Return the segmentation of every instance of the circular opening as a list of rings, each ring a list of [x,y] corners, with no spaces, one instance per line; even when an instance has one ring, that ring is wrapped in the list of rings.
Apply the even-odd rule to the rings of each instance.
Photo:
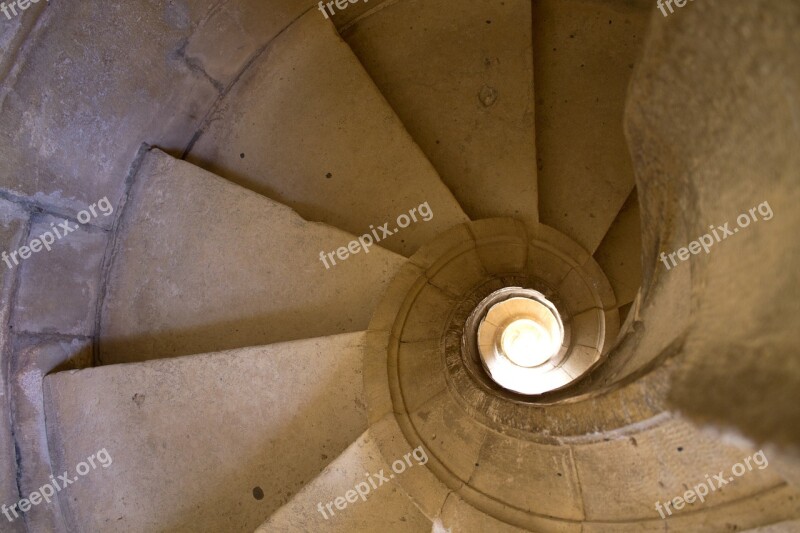
[[[496,292],[488,297],[476,308],[470,321],[474,320],[478,327],[472,330],[481,364],[491,380],[505,389],[522,394],[540,394],[566,385],[565,377],[560,369],[566,351],[564,326],[555,305],[534,289],[507,288]]]
[[[478,327],[478,338],[479,352],[485,364],[499,355],[515,366],[523,368],[531,368],[539,366],[547,362],[558,353],[564,338],[564,333],[555,307],[538,293],[530,298],[522,297],[513,297],[492,305]]]
[[[520,366],[527,367],[537,366],[547,361],[552,355],[552,346],[553,338],[550,332],[542,324],[527,318],[521,318],[514,321],[503,329],[501,336],[501,344],[502,352],[514,363]]]

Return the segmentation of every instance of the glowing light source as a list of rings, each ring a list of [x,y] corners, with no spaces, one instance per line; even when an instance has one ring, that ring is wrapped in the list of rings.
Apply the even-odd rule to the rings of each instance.
[[[554,344],[554,340],[550,332],[541,324],[528,318],[522,318],[513,321],[504,329],[501,335],[501,346],[503,354],[516,364],[523,367],[531,367],[543,364],[558,350],[558,344]]]

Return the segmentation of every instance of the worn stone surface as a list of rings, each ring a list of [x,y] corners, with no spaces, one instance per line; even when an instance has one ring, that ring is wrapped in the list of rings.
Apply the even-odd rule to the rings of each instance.
[[[284,30],[314,4],[312,0],[240,0],[233,5],[228,2],[217,2],[204,19],[200,21],[197,28],[189,39],[185,49],[185,57],[209,76],[221,87],[229,87],[259,51]],[[319,12],[320,19],[324,16]]]
[[[510,506],[541,515],[562,519],[581,520],[584,516],[580,485],[571,452],[568,446],[545,445],[512,438],[491,431],[483,442],[474,472],[469,480],[469,485],[479,492],[490,493],[499,500]]]
[[[71,469],[88,454],[106,447],[114,462],[106,471],[98,469],[72,486],[66,503],[78,531],[104,531],[111,522],[115,531],[197,531],[198,525],[209,531],[251,531],[309,482],[367,429],[360,374],[365,334],[355,333],[233,351],[129,365],[118,365],[56,374],[45,379],[48,428],[55,470]]]
[[[317,10],[311,10],[273,41],[216,109],[205,130],[188,155],[189,160],[225,178],[293,208],[307,220],[323,222],[357,235],[370,234],[373,228],[383,247],[408,256],[437,234],[468,219],[346,44]],[[413,209],[415,220],[403,228],[398,218]],[[385,224],[390,236],[379,228]]]
[[[654,7],[650,0],[599,2],[591,0],[543,0],[535,2],[533,17],[534,59],[536,83],[536,133],[539,185],[539,208],[541,221],[569,236],[591,253],[595,251],[633,188],[634,175],[622,125],[627,88],[634,64],[640,54],[647,27],[648,14]]]
[[[740,448],[723,442],[717,437],[704,434],[685,420],[676,418],[644,431],[583,446],[573,446],[573,452],[582,490],[586,516],[588,521],[605,521],[646,520],[659,517],[654,502],[664,502],[683,495],[689,489],[720,473],[727,483],[719,490],[710,491],[705,503],[697,501],[678,512],[674,511],[676,516],[742,501],[785,484],[776,469],[751,460],[752,470],[747,470],[739,477],[733,478],[732,468],[759,450]]]
[[[446,485],[434,473],[428,466],[431,461],[437,461],[436,457],[423,447],[429,459],[424,468],[412,468],[405,471],[402,476],[396,476],[395,479],[407,495],[429,520],[435,520],[438,516],[450,491]],[[397,458],[402,457],[411,449],[416,449],[420,444],[412,446],[403,434],[395,416],[390,413],[371,425],[370,431],[385,460],[393,461]]]
[[[389,4],[345,29],[343,35],[385,96],[467,213],[473,220],[496,217],[515,217],[531,227],[537,222],[537,177],[535,156],[533,59],[531,29],[531,3],[523,0],[449,0],[443,1],[408,0]]]
[[[16,481],[17,475],[17,466],[11,422],[11,406],[9,380],[13,350],[11,344],[9,325],[9,318],[16,275],[16,271],[7,268],[5,264],[0,263],[0,504],[11,504],[18,501],[20,497]],[[27,235],[28,213],[17,205],[0,198],[0,249],[7,251],[17,249]],[[3,524],[12,533],[22,532],[24,525],[20,520],[11,524]]]
[[[28,3],[28,9],[23,12],[21,16],[13,16],[12,12],[8,9],[8,16],[4,15],[0,16],[0,81],[5,80],[10,74],[25,42],[27,37],[33,32],[42,13],[49,3]],[[4,92],[7,86],[3,83],[0,87],[0,95]]]
[[[691,269],[691,323],[672,395],[675,405],[703,422],[731,427],[757,441],[793,448],[795,458],[800,454],[800,426],[788,422],[800,419],[800,360],[795,355],[800,352],[800,295],[797,277],[800,254],[797,170],[800,165],[800,56],[794,52],[800,47],[800,4],[771,0],[735,3],[713,0],[693,5],[672,16],[680,17],[679,24],[654,13],[653,30],[641,68],[632,85],[627,125],[637,163],[637,180],[645,185],[646,241],[645,268],[666,270],[656,256],[661,252],[672,252],[727,222],[739,231],[665,274],[672,277],[680,269]],[[766,202],[758,221],[740,228],[736,217]],[[668,239],[677,228],[684,230],[684,242]]]
[[[19,454],[19,484],[22,495],[26,497],[50,481],[50,476],[58,476],[65,471],[52,468],[45,423],[42,385],[44,377],[51,371],[84,368],[91,365],[92,349],[90,341],[83,339],[53,339],[24,336],[15,340],[10,391],[13,395],[13,422]],[[64,522],[60,498],[54,498],[50,502],[44,501],[34,506],[23,516],[29,531],[41,531],[64,532],[68,531]]]
[[[40,251],[21,261],[20,268],[20,285],[14,313],[14,326],[17,331],[53,333],[90,336],[94,334],[97,306],[101,282],[101,268],[109,237],[109,233],[79,225],[75,222],[49,216],[36,217],[31,229],[27,246],[34,239],[39,239],[43,234],[50,233],[45,239],[53,238],[55,242],[50,251],[40,246]],[[65,235],[64,222],[75,231]],[[57,238],[53,233],[58,227],[62,238]]]
[[[408,414],[417,433],[427,449],[438,459],[449,472],[464,482],[468,482],[475,471],[482,445],[489,430],[468,415],[448,392],[444,391],[423,404],[413,413]]]
[[[440,533],[447,531],[490,531],[500,533],[521,533],[529,530],[525,528],[516,527],[487,515],[475,509],[453,492],[448,497],[442,509],[440,516],[434,524],[433,532]],[[574,524],[572,528],[565,528],[553,529],[553,531],[572,533],[577,533],[581,530],[579,524]],[[553,524],[547,524],[552,528]],[[550,522],[545,519],[545,523]]]
[[[258,529],[256,533],[292,533],[296,531],[329,531],[333,532],[382,531],[401,533],[422,533],[430,531],[431,523],[402,491],[395,479],[423,466],[414,456],[410,456],[411,467],[402,456],[413,451],[407,448],[403,454],[387,461],[381,454],[371,430],[367,430],[316,478],[286,505],[273,515]],[[405,470],[398,474],[393,474],[392,465],[397,458],[402,462]],[[359,488],[366,494],[362,500],[353,489],[358,483],[364,483]],[[354,491],[350,494],[351,502],[339,500],[340,509],[334,506],[338,498],[345,498],[349,491]],[[377,476],[381,472],[388,479],[384,482]],[[318,510],[318,504],[322,505],[327,518]],[[330,503],[333,515],[324,507]],[[370,487],[369,479],[374,481],[376,488]],[[424,462],[425,454],[417,452]]]
[[[626,201],[594,254],[595,259],[605,274],[613,289],[616,300],[616,305],[621,307],[633,301],[641,285],[642,277],[640,211],[635,189]]]
[[[192,27],[207,11],[214,0],[163,2],[134,1],[123,5],[97,0],[72,4],[53,2],[42,13],[40,23],[45,27],[37,34],[35,44],[19,57],[14,71],[3,83],[8,87],[0,96],[0,187],[62,210],[74,212],[106,196],[116,205],[121,196],[128,171],[142,142],[156,143],[164,149],[183,149],[218,93],[212,84],[203,74],[191,69],[181,55],[182,46],[192,32]],[[112,219],[103,219],[109,227]]]
[[[378,299],[405,259],[374,245],[368,254],[358,253],[326,270],[319,255],[346,246],[354,237],[339,230],[305,221],[290,209],[159,151],[150,152],[139,172],[123,220],[103,310],[100,343],[102,362],[111,363],[191,354],[365,329]]]

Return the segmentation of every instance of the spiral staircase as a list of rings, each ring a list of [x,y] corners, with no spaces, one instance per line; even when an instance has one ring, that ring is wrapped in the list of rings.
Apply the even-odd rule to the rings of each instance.
[[[797,170],[800,166],[800,7],[782,0],[698,0],[664,17],[649,0],[376,0],[335,4],[330,18],[308,0],[93,2],[33,4],[0,32],[0,235],[5,250],[12,251],[105,196],[115,208],[3,275],[0,503],[11,505],[102,448],[114,459],[10,522],[0,515],[0,530],[16,532],[330,531],[467,532],[800,531],[800,406]],[[548,304],[563,334],[540,394],[524,394],[501,385],[487,366],[477,326],[497,302],[532,296]],[[669,271],[657,259],[766,200],[776,216]],[[707,498],[661,519],[655,507],[762,449],[770,466],[749,472]],[[362,499],[323,510],[375,472],[396,472]],[[398,217],[425,204],[432,215],[398,228]],[[427,458],[398,473],[391,465],[420,448]],[[366,234],[377,242],[360,254],[347,246]],[[387,222],[390,234],[372,233]]]

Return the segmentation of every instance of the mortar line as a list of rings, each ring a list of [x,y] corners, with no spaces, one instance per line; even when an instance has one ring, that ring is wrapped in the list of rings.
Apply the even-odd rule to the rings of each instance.
[[[111,275],[111,271],[117,255],[117,246],[122,220],[126,213],[132,189],[146,154],[151,150],[152,146],[146,143],[142,143],[131,165],[125,180],[124,192],[117,206],[117,215],[111,225],[109,238],[106,244],[106,248],[101,265],[100,283],[95,308],[94,330],[92,336],[92,366],[99,366],[103,364],[100,354],[100,341],[102,313],[107,295],[108,286]]]

